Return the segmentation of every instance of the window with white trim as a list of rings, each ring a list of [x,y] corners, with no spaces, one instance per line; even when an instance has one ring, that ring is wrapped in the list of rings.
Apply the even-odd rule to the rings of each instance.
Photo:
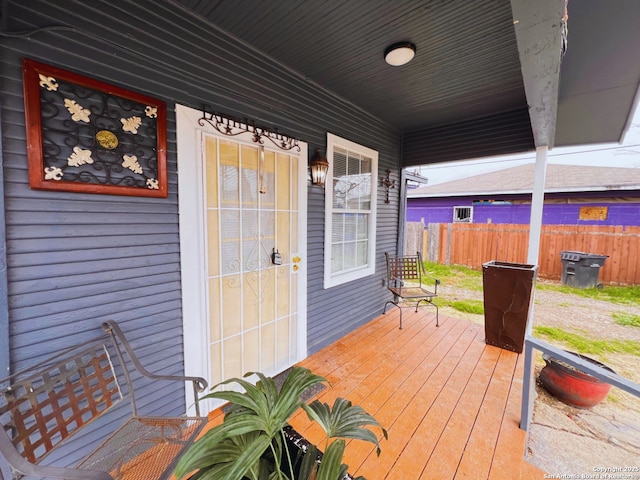
[[[473,207],[465,206],[454,206],[453,215],[453,223],[473,223]]]
[[[378,152],[329,133],[327,139],[327,157],[329,165],[325,195],[325,237],[324,288],[328,288],[361,278],[375,273],[376,194],[375,181],[377,177]]]

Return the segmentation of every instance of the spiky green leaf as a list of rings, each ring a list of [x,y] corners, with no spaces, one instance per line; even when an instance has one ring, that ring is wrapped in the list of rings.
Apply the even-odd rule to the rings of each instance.
[[[248,444],[242,453],[230,467],[228,471],[220,480],[237,480],[245,476],[250,469],[257,466],[262,455],[269,446],[271,442],[271,438],[267,435],[263,435],[261,434]]]
[[[245,418],[241,417],[236,417],[231,420],[223,423],[208,431],[190,447],[180,459],[176,468],[175,474],[178,479],[182,478],[185,474],[191,471],[209,466],[216,462],[214,458],[212,462],[211,452],[215,451],[222,442],[231,437],[243,435],[252,432],[260,431],[256,426],[255,418],[249,417]]]
[[[301,399],[302,394],[309,388],[318,384],[327,381],[324,377],[314,374],[309,370],[301,367],[294,367],[285,380],[279,393],[275,407],[277,411],[274,415],[281,419],[283,417],[289,418],[300,406],[302,402]]]
[[[339,439],[329,445],[320,464],[318,471],[317,480],[341,480],[347,472],[347,465],[342,464],[342,460],[346,446],[346,441]]]
[[[324,430],[328,438],[347,438],[363,440],[375,444],[378,456],[380,453],[379,442],[377,436],[370,430],[364,427],[372,426],[381,428],[384,437],[387,438],[387,431],[369,414],[362,407],[352,405],[350,401],[337,397],[332,408],[327,404],[317,400],[308,405],[302,406],[311,420],[317,422]]]
[[[313,474],[317,472],[318,466],[317,458],[318,452],[317,448],[311,444],[302,458],[301,467],[300,465],[299,475],[297,480],[307,480],[311,479]]]

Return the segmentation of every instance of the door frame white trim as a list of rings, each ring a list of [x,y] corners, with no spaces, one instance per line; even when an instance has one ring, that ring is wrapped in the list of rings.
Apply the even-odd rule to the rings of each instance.
[[[185,374],[211,378],[208,353],[209,343],[208,321],[205,301],[207,294],[205,265],[204,224],[205,214],[202,201],[203,191],[201,143],[203,131],[220,137],[220,133],[207,124],[202,125],[197,121],[203,116],[202,112],[176,103],[176,124],[178,184],[179,230],[182,292],[183,342]],[[298,296],[299,303],[297,327],[297,363],[307,356],[307,228],[307,143],[299,141],[301,163],[298,169],[298,223],[303,222],[304,228],[299,229],[299,249],[298,254],[302,259],[298,273],[300,277]],[[195,413],[192,388],[188,385],[185,389],[187,414]]]

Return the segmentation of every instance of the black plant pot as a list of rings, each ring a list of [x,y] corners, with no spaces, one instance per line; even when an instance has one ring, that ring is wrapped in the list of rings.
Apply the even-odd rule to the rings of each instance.
[[[284,434],[287,441],[286,446],[289,452],[290,458],[294,460],[295,462],[293,467],[294,473],[297,477],[301,466],[303,456],[306,455],[311,443],[307,440],[292,427],[287,425],[284,429]],[[319,450],[317,450],[317,455],[316,462],[321,463],[324,454]],[[353,480],[353,476],[346,474],[343,480]],[[282,458],[281,465],[286,465],[288,461],[286,458]]]

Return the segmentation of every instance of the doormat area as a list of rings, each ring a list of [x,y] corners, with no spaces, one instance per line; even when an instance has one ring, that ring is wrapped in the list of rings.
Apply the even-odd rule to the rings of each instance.
[[[303,402],[307,403],[311,399],[320,393],[326,388],[326,384],[321,383],[307,389],[301,396]],[[284,382],[291,371],[292,367],[288,369],[273,377],[272,377],[277,387],[279,391],[284,383]],[[231,410],[232,406],[228,404],[222,407],[223,413],[227,413]]]

